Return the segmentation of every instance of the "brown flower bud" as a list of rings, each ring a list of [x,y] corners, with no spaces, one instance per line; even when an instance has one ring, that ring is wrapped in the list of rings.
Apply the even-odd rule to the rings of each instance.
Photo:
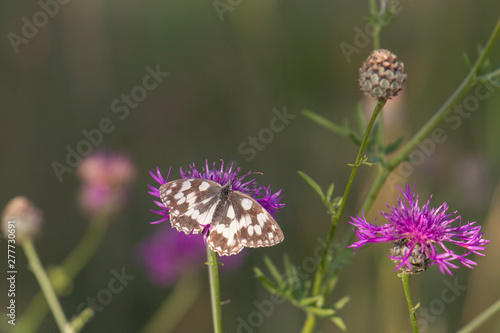
[[[406,78],[406,74],[404,72],[404,64],[397,61],[397,56],[388,50],[380,49],[372,52],[360,69],[360,76],[359,81],[361,89],[364,93],[380,100],[386,100],[395,96],[403,89]]]
[[[38,237],[41,231],[43,216],[42,212],[29,200],[25,197],[19,196],[10,200],[3,211],[2,218],[2,230],[8,239],[14,239],[17,244],[21,244],[27,240],[33,240]]]

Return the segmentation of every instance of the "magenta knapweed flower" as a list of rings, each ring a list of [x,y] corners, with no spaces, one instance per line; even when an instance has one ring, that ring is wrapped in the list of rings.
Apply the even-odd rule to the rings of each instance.
[[[79,196],[79,203],[81,208],[86,214],[93,215],[105,215],[111,218],[122,210],[129,199],[130,193],[130,187],[135,177],[136,170],[130,157],[125,154],[102,151],[97,151],[84,159],[78,167],[77,174],[82,181],[82,185]]]
[[[450,268],[459,268],[451,261],[456,260],[463,265],[470,268],[477,263],[465,257],[472,253],[485,255],[479,252],[485,250],[485,246],[489,241],[482,238],[481,227],[473,225],[477,222],[469,222],[462,226],[461,217],[457,212],[447,214],[448,206],[444,203],[436,209],[429,206],[432,195],[423,207],[418,207],[418,195],[407,185],[405,191],[399,189],[404,197],[399,196],[397,205],[391,207],[387,205],[391,213],[379,212],[389,222],[380,226],[367,222],[365,216],[352,217],[350,223],[357,228],[353,230],[360,240],[348,246],[357,249],[368,243],[393,242],[394,246],[389,257],[398,264],[396,270],[400,269],[405,272],[414,273],[425,270],[428,266],[437,264],[444,275],[447,271],[452,276]],[[445,243],[450,243],[454,247],[460,247],[466,250],[462,254],[458,254]],[[457,220],[461,221],[458,227],[451,226]]]
[[[258,186],[254,179],[245,180],[252,172],[239,176],[240,167],[234,168],[233,164],[226,168],[223,161],[218,169],[213,162],[212,169],[205,160],[205,165],[200,173],[194,163],[186,170],[180,169],[181,177],[189,181],[176,181],[168,182],[169,173],[165,179],[158,168],[156,174],[150,172],[151,176],[160,184],[160,188],[149,185],[150,194],[163,200],[154,202],[161,209],[154,212],[161,216],[161,219],[150,223],[155,224],[170,220],[172,225],[178,230],[190,234],[202,234],[212,250],[217,252],[221,255],[230,255],[238,253],[245,246],[251,247],[270,246],[283,241],[283,234],[273,218],[275,212],[284,206],[280,201],[281,190],[274,194],[269,186]],[[219,185],[204,181],[199,180],[211,180]],[[169,209],[172,209],[171,219]]]
[[[138,249],[138,254],[140,262],[146,268],[151,282],[162,287],[169,287],[176,283],[179,279],[187,275],[195,274],[203,268],[207,258],[205,245],[196,238],[178,232],[168,227],[162,229],[142,242]],[[243,263],[245,256],[240,255],[221,258],[221,274],[227,270],[232,270],[238,268]]]

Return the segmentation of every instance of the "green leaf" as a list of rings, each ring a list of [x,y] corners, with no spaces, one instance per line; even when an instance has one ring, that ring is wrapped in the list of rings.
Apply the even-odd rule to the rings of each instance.
[[[330,202],[331,201],[331,197],[333,193],[334,189],[334,184],[332,183],[329,187],[326,194],[326,201]]]
[[[470,60],[467,54],[467,53],[464,52],[463,56],[466,64],[469,69],[473,68],[472,67],[471,61]]]
[[[266,289],[273,293],[277,293],[278,289],[278,286],[274,283],[268,278],[267,278],[259,268],[255,267],[254,266],[254,271],[256,275],[256,277],[263,285]]]
[[[370,166],[370,167],[378,164],[378,163],[369,162],[366,160],[362,160],[361,164],[365,165]]]
[[[339,208],[342,202],[342,197],[340,196],[335,197],[332,201],[332,204],[334,209],[338,209],[338,206]]]
[[[338,310],[342,309],[350,300],[350,296],[345,296],[342,298],[334,304],[334,308]]]
[[[319,304],[323,303],[323,301],[322,296],[316,296],[312,297],[305,297],[300,300],[299,304],[302,306],[306,306],[310,305],[314,303]]]
[[[325,196],[321,188],[313,179],[303,172],[302,171],[298,171],[299,175],[315,190],[323,201],[324,203],[326,200]]]
[[[264,262],[274,279],[278,284],[278,285],[282,285],[284,281],[282,275],[281,275],[276,267],[268,256],[265,256],[264,258]]]
[[[334,309],[328,308],[320,308],[312,306],[308,307],[305,307],[304,310],[312,314],[314,314],[321,317],[330,317],[336,314],[336,312]]]
[[[288,281],[288,286],[291,288],[295,288],[295,287],[297,283],[297,273],[296,269],[292,264],[290,259],[289,256],[285,254],[284,257],[284,263],[287,281]]]
[[[302,110],[302,114],[314,122],[327,129],[333,132],[342,136],[348,137],[350,131],[319,115],[309,110]]]
[[[297,270],[296,266],[291,263],[291,261],[286,254],[284,257],[284,262],[285,268],[288,284],[288,288],[291,295],[294,299],[299,300],[304,297],[306,293],[306,289],[302,280],[299,276]]]
[[[394,141],[390,143],[386,146],[384,148],[384,150],[383,150],[386,155],[391,153],[395,151],[400,146],[403,141],[404,138],[403,137],[399,137]]]
[[[342,331],[346,331],[347,329],[347,328],[341,317],[337,316],[333,316],[329,319],[331,319],[333,323],[339,327]]]

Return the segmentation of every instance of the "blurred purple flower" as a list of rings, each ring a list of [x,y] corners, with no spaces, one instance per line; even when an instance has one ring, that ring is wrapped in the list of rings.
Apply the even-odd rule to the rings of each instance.
[[[448,207],[445,202],[437,208],[430,208],[430,198],[423,207],[418,207],[418,196],[407,184],[406,191],[400,190],[403,196],[399,196],[397,206],[388,206],[390,213],[380,212],[381,215],[387,219],[388,223],[378,226],[367,222],[365,217],[356,216],[350,223],[357,228],[353,230],[360,240],[348,246],[357,250],[367,243],[393,242],[394,246],[389,257],[398,264],[396,270],[400,269],[406,272],[413,273],[425,270],[428,266],[437,264],[443,274],[448,273],[452,275],[450,268],[459,268],[451,261],[456,260],[466,267],[472,268],[477,263],[465,257],[472,253],[485,255],[477,251],[483,251],[490,240],[482,239],[481,226],[472,226],[477,222],[472,222],[462,225],[460,216],[455,212],[447,214]],[[463,254],[457,254],[444,243],[447,242],[466,249]],[[452,227],[451,224],[457,220],[461,221],[458,227]],[[438,253],[437,244],[441,248],[442,253]]]
[[[82,185],[79,196],[79,204],[82,210],[89,215],[106,215],[110,218],[120,212],[128,201],[130,196],[130,187],[135,177],[136,171],[130,157],[124,154],[97,151],[84,159],[78,167],[77,174],[82,181]]]
[[[178,279],[185,275],[193,274],[202,269],[207,259],[206,249],[205,245],[196,238],[177,232],[169,227],[167,227],[148,238],[139,246],[138,251],[140,261],[146,268],[149,274],[149,278],[154,284],[165,287],[169,287],[176,283]],[[245,255],[241,256],[234,256],[221,258],[222,265],[221,270],[222,272],[227,269],[231,270],[239,267],[243,262]]]

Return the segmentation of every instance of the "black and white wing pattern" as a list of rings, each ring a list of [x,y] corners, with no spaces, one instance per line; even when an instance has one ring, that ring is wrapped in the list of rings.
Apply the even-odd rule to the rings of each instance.
[[[171,225],[179,231],[189,234],[196,234],[201,233],[208,228],[209,232],[207,239],[209,247],[220,255],[235,255],[245,247],[255,247],[272,246],[283,241],[284,236],[279,226],[269,212],[250,196],[238,191],[232,191],[230,182],[223,186],[216,182],[204,179],[193,178],[177,180],[163,184],[160,188],[160,196],[162,201],[169,210]]]

